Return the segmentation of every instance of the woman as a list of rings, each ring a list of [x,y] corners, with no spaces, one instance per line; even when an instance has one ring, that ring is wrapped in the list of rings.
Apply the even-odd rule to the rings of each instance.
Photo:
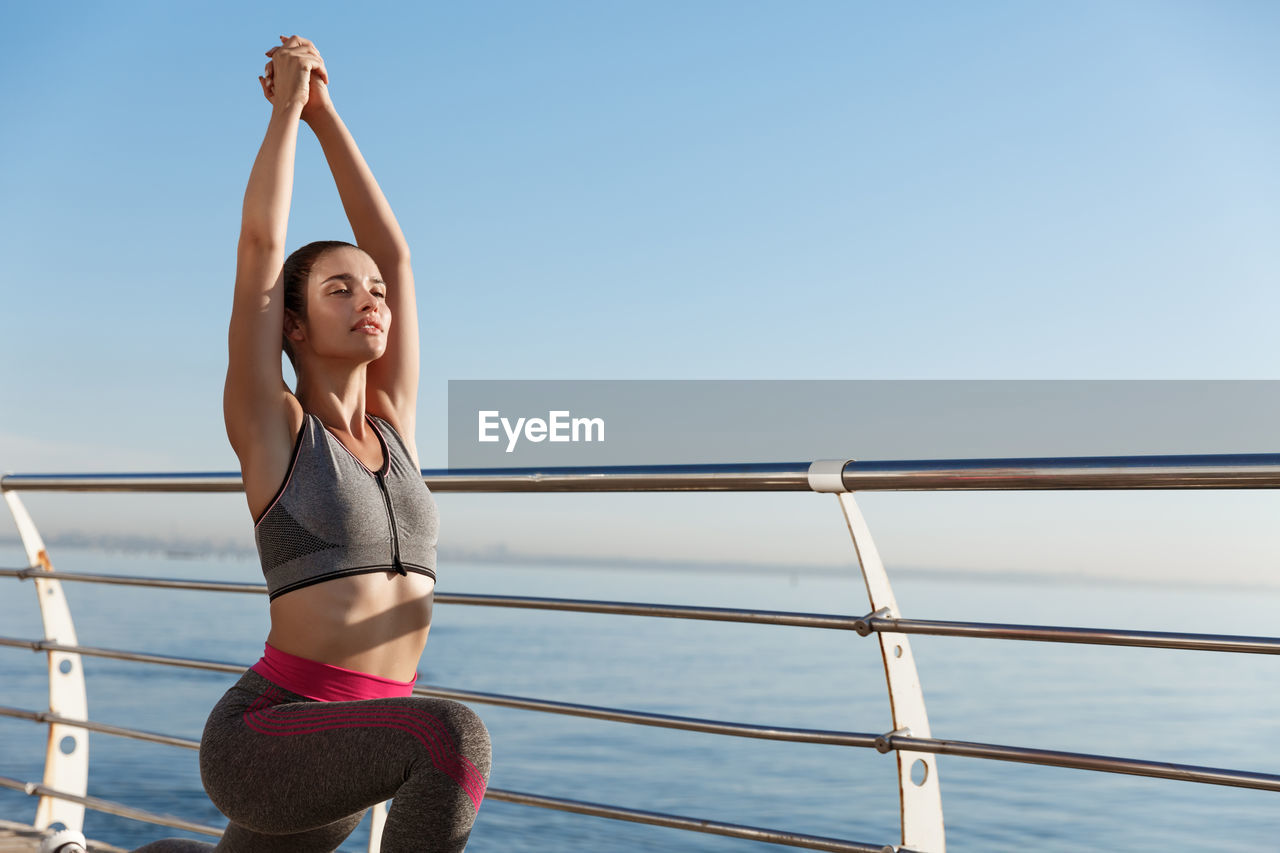
[[[261,87],[273,110],[245,195],[229,341],[230,357],[224,396],[226,430],[238,458],[270,596],[271,626],[264,655],[215,706],[206,725],[200,753],[201,778],[212,801],[231,821],[218,845],[170,838],[140,848],[147,853],[214,850],[252,853],[332,851],[349,835],[370,805],[392,799],[382,838],[382,851],[462,851],[488,782],[490,760],[488,734],[476,715],[459,703],[409,696],[429,630],[435,575],[436,514],[434,501],[422,481],[413,437],[420,345],[409,251],[391,210],[328,95],[326,67],[312,42],[293,35],[271,50]],[[283,258],[299,121],[309,124],[321,144],[359,247],[335,242],[311,244]],[[297,373],[296,393],[282,381],[281,342]]]

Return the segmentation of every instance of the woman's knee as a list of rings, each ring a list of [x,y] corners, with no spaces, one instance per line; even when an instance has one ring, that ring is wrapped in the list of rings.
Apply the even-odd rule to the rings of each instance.
[[[405,783],[396,794],[399,817],[415,809],[410,802],[433,804],[425,811],[438,813],[437,818],[469,824],[485,795],[491,768],[490,739],[486,728],[478,715],[465,705],[450,700],[414,699],[416,711],[428,719],[429,736],[419,739],[423,751],[413,761]]]
[[[454,734],[460,753],[474,763],[487,780],[491,762],[491,743],[487,728],[479,715],[466,705],[450,701],[446,714],[447,722]]]

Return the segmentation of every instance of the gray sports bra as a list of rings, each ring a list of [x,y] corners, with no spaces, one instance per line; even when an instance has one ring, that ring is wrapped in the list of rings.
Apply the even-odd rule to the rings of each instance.
[[[435,502],[398,433],[386,420],[366,414],[382,446],[385,462],[379,471],[368,470],[314,415],[305,413],[288,471],[277,494],[255,524],[255,538],[270,598],[330,579],[380,571],[414,572],[435,578],[438,515]]]

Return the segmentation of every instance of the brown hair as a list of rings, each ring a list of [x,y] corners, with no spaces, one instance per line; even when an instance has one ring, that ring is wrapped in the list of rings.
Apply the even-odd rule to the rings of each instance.
[[[306,320],[306,303],[307,283],[312,267],[323,254],[331,250],[344,247],[359,248],[349,242],[333,240],[311,242],[294,251],[284,262],[282,272],[284,291],[284,306],[287,312],[291,312],[301,320]],[[282,331],[282,346],[296,374],[298,367],[291,343]]]

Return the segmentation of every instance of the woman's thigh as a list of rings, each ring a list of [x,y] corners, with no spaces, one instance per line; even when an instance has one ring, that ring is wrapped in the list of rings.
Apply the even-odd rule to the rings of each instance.
[[[317,702],[289,693],[251,672],[218,703],[207,724],[201,750],[201,774],[211,799],[240,829],[271,836],[336,829],[350,823],[349,833],[367,807],[392,798],[412,775],[427,773],[461,789],[478,809],[488,774],[488,739],[474,714],[458,703],[415,697],[344,702]]]
[[[232,823],[227,828],[215,849],[215,853],[333,853],[354,830],[364,815],[360,812],[333,823],[308,831],[283,835],[271,835],[255,832]]]
[[[182,838],[169,838],[156,841],[135,849],[132,853],[332,853],[350,835],[362,817],[362,812],[335,823],[306,832],[287,835],[268,835],[254,832],[231,823],[217,844]]]

